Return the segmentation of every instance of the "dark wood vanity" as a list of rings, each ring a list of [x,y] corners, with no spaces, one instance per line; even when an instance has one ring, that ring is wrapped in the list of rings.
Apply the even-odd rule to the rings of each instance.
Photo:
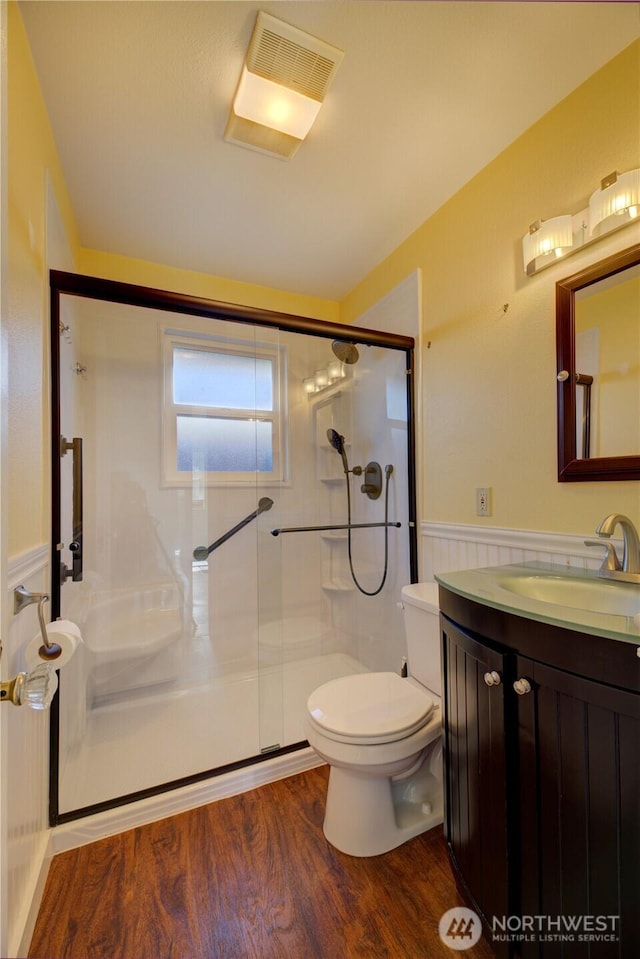
[[[498,957],[637,957],[640,953],[640,661],[634,641],[619,641],[515,615],[459,595],[440,584],[445,739],[445,833],[454,869],[467,897],[486,925],[487,937]],[[601,940],[581,941],[584,925],[578,928],[573,941],[554,940],[546,923],[531,936],[518,937],[526,917],[619,917],[600,930]],[[491,937],[494,918],[513,917],[509,936]],[[615,926],[618,942],[604,939]]]

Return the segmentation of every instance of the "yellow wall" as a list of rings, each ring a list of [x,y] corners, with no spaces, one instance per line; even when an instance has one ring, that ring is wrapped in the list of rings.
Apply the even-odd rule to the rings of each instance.
[[[273,289],[211,275],[194,272],[85,248],[80,251],[78,266],[79,272],[94,276],[126,282],[207,298],[218,301],[320,319],[326,321],[339,322],[339,303]]]
[[[582,533],[591,531],[608,511],[620,511],[640,522],[640,482],[558,484],[556,452],[555,282],[640,239],[640,231],[633,225],[529,279],[522,272],[521,238],[532,221],[582,209],[601,178],[613,170],[624,171],[640,166],[640,43],[636,42],[607,64],[521,136],[442,207],[351,292],[342,305],[342,320],[352,321],[417,267],[423,271],[423,421],[420,518],[424,520]],[[475,517],[475,488],[479,486],[493,487],[493,516],[487,519]]]
[[[48,313],[45,255],[46,207],[46,171],[50,174],[71,246],[77,248],[77,236],[73,217],[52,134],[17,4],[8,3],[7,105],[8,119],[8,215],[7,304],[6,329],[8,353],[8,470],[7,490],[9,503],[8,550],[11,557],[49,540],[48,503],[50,482],[47,465],[49,427],[46,410],[47,375],[44,345],[47,341]]]

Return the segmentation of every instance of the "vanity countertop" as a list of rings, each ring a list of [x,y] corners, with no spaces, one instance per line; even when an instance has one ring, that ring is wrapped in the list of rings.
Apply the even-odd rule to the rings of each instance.
[[[551,625],[631,643],[638,644],[640,640],[640,586],[606,580],[598,576],[596,571],[570,568],[541,562],[490,567],[436,574],[435,579],[443,587],[465,598],[501,611]],[[555,601],[540,598],[547,592]],[[619,602],[622,613],[614,613]],[[562,596],[569,601],[560,603]]]

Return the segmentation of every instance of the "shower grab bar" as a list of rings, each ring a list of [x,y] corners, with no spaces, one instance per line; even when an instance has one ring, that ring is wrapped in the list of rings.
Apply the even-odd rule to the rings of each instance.
[[[277,536],[284,533],[299,532],[324,531],[345,530],[386,527],[394,527],[399,528],[402,524],[399,522],[380,522],[376,523],[351,524],[337,525],[330,525],[284,528],[277,528],[270,531],[273,536]]]
[[[262,497],[258,503],[258,508],[242,520],[231,529],[216,540],[208,547],[200,546],[194,549],[192,557],[196,560],[206,560],[211,553],[243,528],[261,513],[270,510],[274,501],[267,497]]]

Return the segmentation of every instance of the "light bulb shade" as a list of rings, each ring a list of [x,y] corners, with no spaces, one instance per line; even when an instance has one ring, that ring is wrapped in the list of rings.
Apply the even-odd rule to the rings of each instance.
[[[343,365],[339,359],[331,360],[327,368],[329,382],[332,382],[342,378],[344,374]]]
[[[320,369],[315,371],[314,378],[315,386],[319,389],[323,388],[327,386],[329,381],[328,377],[328,373],[326,369]]]
[[[640,168],[623,174],[613,173],[603,180],[600,188],[593,193],[589,201],[589,228],[591,235],[597,227],[611,216],[627,213],[633,216],[637,216],[637,208],[640,204]]]
[[[314,122],[322,105],[320,101],[313,99],[287,87],[250,72],[245,65],[243,69],[233,106],[234,113],[238,116],[301,140],[305,138]]]
[[[305,393],[310,394],[314,393],[316,390],[316,386],[314,377],[308,377],[303,380],[303,388]]]
[[[538,222],[531,227],[529,232],[522,239],[524,271],[529,272],[529,266],[539,257],[546,256],[550,254],[561,255],[573,246],[573,217],[569,214]]]
[[[26,674],[20,692],[20,705],[24,705],[37,710],[44,710],[50,706],[58,686],[58,680],[56,672],[49,664],[43,663],[30,672]]]

